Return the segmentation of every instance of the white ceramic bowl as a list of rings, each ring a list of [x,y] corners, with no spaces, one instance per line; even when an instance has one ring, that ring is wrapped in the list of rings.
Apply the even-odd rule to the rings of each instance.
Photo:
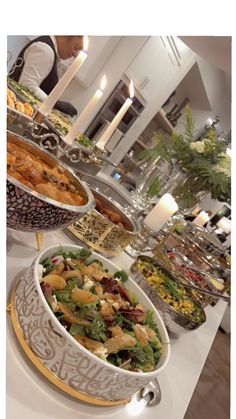
[[[167,365],[170,355],[170,346],[168,334],[164,324],[158,312],[149,299],[135,282],[129,278],[125,284],[138,298],[139,302],[143,304],[146,310],[150,309],[155,313],[153,317],[158,327],[163,343],[163,351],[159,361],[154,371],[144,373],[127,371],[102,360],[87,350],[74,339],[59,322],[49,307],[41,289],[38,276],[38,266],[44,259],[53,255],[61,247],[54,245],[43,250],[36,258],[16,288],[14,305],[18,321],[25,339],[31,349],[44,366],[64,383],[76,391],[101,400],[117,400],[128,399],[139,389],[159,375]],[[121,269],[102,256],[92,252],[93,256],[100,260],[107,269],[113,273]],[[80,250],[81,246],[71,245],[61,245],[65,251]]]

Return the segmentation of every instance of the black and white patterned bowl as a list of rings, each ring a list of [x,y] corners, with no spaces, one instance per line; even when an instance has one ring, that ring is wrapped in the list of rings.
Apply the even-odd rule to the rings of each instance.
[[[81,206],[75,206],[64,204],[49,198],[29,188],[10,176],[7,177],[7,226],[16,230],[21,230],[27,232],[35,232],[53,230],[65,227],[71,223],[77,220],[95,206],[94,197],[88,186],[80,180],[71,169],[57,160],[56,158],[46,151],[41,149],[38,145],[27,139],[8,131],[7,136],[7,141],[22,147],[35,155],[39,156],[43,161],[53,167],[59,167],[69,176],[71,180],[76,186],[81,196],[86,199],[86,204]]]

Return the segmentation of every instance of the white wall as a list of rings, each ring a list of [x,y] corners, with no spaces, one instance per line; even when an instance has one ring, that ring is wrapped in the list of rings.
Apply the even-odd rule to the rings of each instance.
[[[198,138],[201,132],[202,132],[208,118],[214,119],[217,114],[209,110],[208,111],[196,108],[192,106],[191,107],[191,102],[190,105],[192,113],[193,114],[195,138]],[[185,119],[185,118],[184,111],[178,121],[177,125],[174,129],[178,134],[182,133],[184,131]]]
[[[11,58],[7,66],[7,70],[8,72],[15,61],[18,55],[22,48],[26,45],[29,40],[26,36],[21,35],[17,36],[16,36],[11,35],[7,36],[7,52],[9,52],[10,53],[8,58],[9,58],[11,53]]]
[[[93,114],[92,117],[96,115],[98,111],[107,99],[112,91],[123,75],[132,60],[137,54],[145,42],[147,37],[143,36],[123,36],[113,52],[100,71],[97,77],[90,87],[86,89],[83,88],[75,78],[74,78],[63,95],[63,99],[71,101],[75,105],[79,112],[81,111],[99,86],[102,77],[105,74],[107,78],[107,88],[106,88],[103,96]]]
[[[219,130],[218,134],[227,134],[231,126],[231,88],[230,77],[225,73],[202,59],[198,57],[196,63],[183,80],[176,90],[176,94],[173,98],[173,103],[180,103],[186,97],[190,98],[189,104],[193,114],[194,120],[194,126],[196,130],[202,131],[206,123],[208,118],[215,119],[218,114],[220,118],[220,123],[218,129]],[[183,111],[182,114],[178,121],[175,131],[179,133],[183,132],[185,119]],[[169,105],[165,110],[168,112],[173,105]]]
[[[230,110],[231,106],[231,85],[229,82],[229,78],[226,78],[226,74],[222,71],[212,65],[202,58],[198,58],[198,63],[201,74],[206,91],[211,107],[214,116],[219,115],[220,119],[220,124],[225,134],[227,134],[231,127],[231,114]]]
[[[155,115],[160,109],[162,105],[169,96],[182,80],[193,65],[196,61],[196,57],[193,53],[189,55],[184,66],[176,71],[175,76],[168,80],[160,86],[157,86],[159,94],[154,94],[152,100],[148,103],[146,107],[140,116],[135,122],[126,134],[117,147],[111,156],[112,161],[116,163],[120,162],[124,154],[126,153]],[[107,173],[111,173],[112,169],[108,168],[103,170]]]

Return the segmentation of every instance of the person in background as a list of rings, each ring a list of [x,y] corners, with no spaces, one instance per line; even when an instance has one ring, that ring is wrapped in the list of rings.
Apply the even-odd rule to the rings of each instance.
[[[28,43],[21,51],[18,56],[9,73],[9,77],[33,91],[43,102],[55,86],[59,80],[58,73],[58,64],[60,59],[64,60],[72,57],[76,57],[80,49],[82,49],[83,37],[81,36],[39,36]],[[54,106],[57,109],[71,116],[77,115],[77,109],[71,104],[64,101],[58,100]]]

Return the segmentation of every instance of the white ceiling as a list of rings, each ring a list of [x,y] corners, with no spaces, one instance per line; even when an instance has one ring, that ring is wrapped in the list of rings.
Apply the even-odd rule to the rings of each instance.
[[[214,65],[218,68],[228,73],[231,73],[231,42],[232,38],[229,36],[180,36],[179,38],[191,49],[198,55]]]

